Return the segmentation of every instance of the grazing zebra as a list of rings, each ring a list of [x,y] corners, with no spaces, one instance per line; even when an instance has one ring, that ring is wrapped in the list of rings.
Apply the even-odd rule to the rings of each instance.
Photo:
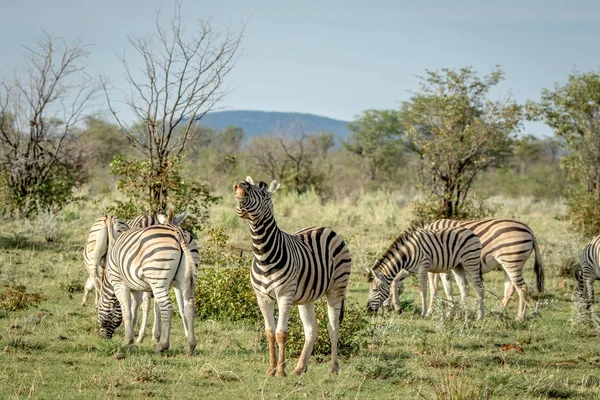
[[[116,235],[130,228],[124,221],[112,216],[102,216],[93,223],[83,250],[83,257],[85,266],[89,276],[85,284],[84,294],[82,300],[82,307],[87,304],[88,297],[90,290],[95,290],[95,304],[98,305],[98,290],[102,281],[104,273],[106,257],[109,245],[109,230],[113,229]]]
[[[255,185],[251,178],[247,176],[246,180],[234,184],[237,216],[248,220],[253,246],[254,258],[251,270],[251,283],[257,296],[257,300],[265,321],[265,331],[269,346],[270,365],[266,372],[269,375],[285,376],[286,360],[285,351],[288,334],[287,326],[291,307],[297,304],[304,329],[305,339],[303,350],[293,373],[299,375],[306,372],[309,360],[318,332],[318,326],[315,313],[315,301],[325,295],[328,303],[328,330],[332,352],[330,371],[334,374],[340,370],[337,352],[339,325],[343,317],[345,295],[351,268],[351,256],[347,246],[341,237],[332,230],[325,227],[314,227],[303,229],[293,234],[286,233],[279,229],[274,217],[271,196],[281,185],[275,180],[268,186],[263,181]],[[278,305],[279,315],[275,332],[274,303]],[[276,357],[275,341],[279,349],[279,358]]]
[[[590,310],[594,301],[594,295],[593,282],[598,279],[600,279],[600,236],[597,236],[590,241],[584,248],[581,258],[581,270],[575,272],[574,276],[577,282],[576,296],[583,301],[586,309]]]
[[[169,286],[174,286],[188,341],[190,355],[193,354],[196,344],[193,325],[194,317],[194,289],[197,276],[198,252],[195,243],[189,234],[176,225],[168,223],[164,225],[155,225],[145,228],[132,228],[122,233],[116,238],[107,258],[107,269],[103,283],[101,296],[98,309],[98,317],[101,336],[111,337],[114,331],[112,320],[116,319],[113,304],[116,299],[120,303],[125,327],[125,342],[130,345],[133,343],[133,329],[143,292],[152,292],[155,298],[155,315],[160,323],[160,339],[156,351],[162,351],[170,348],[170,332],[173,308],[169,295]]]
[[[532,231],[526,224],[510,219],[486,219],[467,221],[458,221],[447,219],[441,219],[426,226],[425,229],[433,230],[455,226],[461,226],[471,230],[480,237],[482,244],[482,274],[488,273],[500,265],[503,269],[505,286],[502,306],[506,308],[516,288],[520,299],[517,320],[525,319],[526,309],[526,300],[527,288],[523,276],[523,269],[532,252],[535,251],[534,271],[536,275],[536,286],[539,293],[544,291],[544,271],[540,252],[535,238]],[[452,289],[449,275],[441,275],[443,285],[447,296],[451,297]],[[437,282],[439,275],[431,273],[429,277],[433,297],[437,291]],[[392,294],[394,305],[399,307],[398,294],[395,290]],[[397,290],[402,290],[400,285]]]
[[[439,273],[451,271],[463,278],[460,282],[464,282],[465,271],[475,287],[478,299],[478,319],[482,319],[484,314],[483,297],[483,283],[481,277],[480,259],[482,246],[478,236],[468,229],[460,227],[450,227],[434,231],[425,230],[407,231],[399,236],[375,264],[371,271],[370,277],[371,283],[367,309],[371,311],[377,311],[385,300],[390,296],[390,291],[393,281],[403,279],[412,274],[417,274],[420,288],[423,318],[429,314],[427,306],[427,278],[429,272]],[[462,300],[465,301],[468,293],[466,285],[459,285]]]

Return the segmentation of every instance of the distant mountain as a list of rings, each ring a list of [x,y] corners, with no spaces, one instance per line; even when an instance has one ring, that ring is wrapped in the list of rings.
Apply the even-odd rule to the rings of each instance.
[[[250,111],[246,110],[234,110],[230,111],[222,111],[212,112],[208,114],[201,120],[201,124],[210,128],[222,130],[229,126],[237,126],[243,128],[245,138],[272,133],[281,133],[287,135],[291,135],[303,132],[305,133],[330,132],[339,138],[347,138],[349,135],[348,122],[311,114],[302,113],[284,112]]]

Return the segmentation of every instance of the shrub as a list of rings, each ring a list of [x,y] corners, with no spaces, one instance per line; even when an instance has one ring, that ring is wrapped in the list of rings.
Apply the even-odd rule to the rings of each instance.
[[[0,294],[0,310],[7,311],[15,311],[27,309],[27,308],[38,305],[44,298],[40,293],[27,293],[25,286],[18,286],[10,287]]]
[[[201,231],[206,228],[209,218],[208,210],[211,205],[217,202],[220,198],[212,196],[206,184],[200,181],[185,181],[181,176],[181,159],[177,157],[168,158],[167,165],[161,170],[154,170],[150,161],[128,160],[120,156],[114,158],[110,166],[110,173],[120,177],[117,186],[119,191],[128,197],[126,201],[117,200],[115,205],[107,208],[107,212],[127,220],[139,215],[154,215],[160,212],[165,212],[167,199],[178,212],[188,211],[189,215],[183,223],[184,228],[192,232]]]
[[[411,222],[412,226],[422,226],[439,219],[450,217],[446,214],[446,209],[443,203],[432,199],[425,200],[418,200],[413,203],[411,209],[413,219]],[[486,204],[484,200],[479,198],[474,197],[466,200],[455,212],[450,218],[459,220],[478,219],[492,216],[498,211],[499,205],[492,205]]]
[[[257,304],[255,295],[250,283],[250,274],[248,266],[244,267],[216,268],[205,268],[200,270],[197,284],[195,290],[195,301],[196,315],[201,319],[210,319],[234,321],[249,321],[255,323],[263,319]]]
[[[348,356],[355,355],[361,348],[367,339],[368,330],[370,327],[370,323],[364,312],[356,303],[350,302],[346,299],[344,316],[340,328],[338,343],[338,354],[341,356]],[[320,299],[315,306],[316,315],[318,323],[318,334],[312,354],[319,356],[326,356],[331,354],[331,348],[327,328],[328,321],[327,308],[327,304],[325,299]],[[304,345],[304,338],[303,327],[297,307],[294,306],[291,313],[288,328],[289,337],[287,346],[287,350],[293,355],[299,355]]]
[[[571,220],[575,229],[585,236],[594,236],[600,233],[600,201],[598,201],[592,193],[589,193],[582,190],[570,190],[566,196],[566,203]]]

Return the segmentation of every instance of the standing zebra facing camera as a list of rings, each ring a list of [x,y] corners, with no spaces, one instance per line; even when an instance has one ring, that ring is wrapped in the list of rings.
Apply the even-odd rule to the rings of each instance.
[[[577,286],[575,294],[577,298],[583,301],[587,311],[591,310],[594,300],[594,292],[593,285],[594,281],[600,279],[600,236],[595,236],[585,247],[582,253],[581,260],[581,270],[574,272],[574,277],[577,282]]]
[[[258,304],[265,320],[265,331],[269,346],[269,354],[270,362],[267,375],[285,376],[286,360],[285,353],[288,336],[288,321],[292,305],[298,305],[300,317],[304,328],[305,340],[302,352],[293,373],[299,375],[306,372],[309,360],[318,332],[318,326],[315,313],[315,301],[324,296],[328,299],[328,332],[331,343],[332,357],[329,370],[335,375],[339,370],[337,347],[339,332],[339,325],[343,317],[345,295],[351,268],[351,256],[347,246],[341,237],[331,229],[324,227],[314,227],[303,229],[293,234],[286,233],[278,228],[274,215],[271,197],[281,185],[275,180],[269,186],[264,182],[260,182],[256,186],[251,178],[247,176],[246,180],[234,184],[237,214],[240,218],[248,220],[253,246],[254,257],[251,270],[251,283],[257,297]],[[276,302],[278,306],[279,315],[275,332],[274,306]],[[275,346],[277,341],[279,352],[279,358],[277,358]]]
[[[194,332],[194,289],[197,277],[198,253],[196,245],[190,234],[179,227],[167,221],[166,225],[155,225],[145,228],[132,228],[111,239],[114,243],[107,257],[107,263],[98,310],[98,318],[102,337],[111,337],[114,332],[111,322],[114,316],[111,305],[116,299],[120,303],[125,327],[125,342],[129,345],[133,344],[133,328],[137,314],[137,309],[144,292],[152,292],[155,298],[155,305],[160,317],[160,339],[156,351],[162,351],[170,348],[170,332],[173,308],[169,295],[169,286],[174,286],[176,296],[183,320],[189,347],[189,353],[193,354],[196,344]]]
[[[422,317],[427,316],[431,311],[427,306],[427,293],[428,273],[450,272],[461,277],[458,282],[467,282],[464,278],[465,272],[474,285],[478,299],[478,319],[482,319],[484,315],[483,282],[481,278],[481,270],[480,259],[482,246],[478,236],[468,229],[460,227],[440,229],[436,231],[422,230],[409,230],[400,235],[377,261],[371,270],[370,279],[371,284],[367,306],[367,310],[372,312],[377,311],[392,294],[392,282],[401,281],[412,274],[418,275],[422,307]],[[467,285],[459,285],[462,302],[466,301],[468,290]]]
[[[504,295],[502,302],[503,307],[507,306],[516,288],[519,298],[519,305],[516,320],[524,320],[526,313],[526,302],[527,288],[523,275],[524,266],[533,251],[535,252],[534,269],[536,277],[536,286],[539,293],[544,291],[544,270],[540,252],[533,232],[526,224],[512,219],[485,219],[466,221],[459,221],[448,219],[440,219],[423,228],[429,230],[434,230],[460,226],[469,229],[479,236],[482,243],[482,252],[481,256],[482,274],[485,274],[501,266],[504,271],[504,280],[505,284]],[[430,274],[429,279],[433,297],[437,293],[438,279],[441,278],[446,295],[451,299],[452,293],[452,286],[449,274]],[[403,288],[401,284],[396,284],[397,288],[392,293],[393,303],[399,307],[399,302],[397,298]],[[461,285],[460,276],[456,276],[458,285]]]

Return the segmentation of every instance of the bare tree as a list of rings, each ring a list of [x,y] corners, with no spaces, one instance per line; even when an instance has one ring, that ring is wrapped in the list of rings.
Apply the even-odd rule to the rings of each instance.
[[[84,63],[89,53],[80,41],[69,43],[46,34],[33,48],[26,47],[25,67],[16,71],[13,79],[0,82],[0,165],[11,200],[11,209],[27,214],[35,211],[40,206],[45,207],[63,204],[70,196],[72,184],[69,180],[69,167],[72,160],[67,149],[74,134],[74,128],[85,116],[100,87],[85,71]]]
[[[108,85],[102,81],[110,109],[131,144],[146,157],[156,178],[149,188],[151,202],[158,205],[158,211],[165,211],[169,194],[163,178],[170,157],[180,155],[185,149],[190,138],[196,131],[195,126],[227,93],[223,82],[235,65],[243,33],[234,34],[229,30],[215,33],[209,20],[199,21],[199,29],[188,37],[182,25],[181,4],[177,3],[174,16],[167,27],[161,24],[161,13],[157,11],[156,32],[140,37],[130,37],[129,42],[143,61],[142,74],[131,68],[124,56],[120,58],[125,70],[131,93],[122,92],[124,104],[133,112],[137,123],[129,124],[120,118],[109,95]]]

